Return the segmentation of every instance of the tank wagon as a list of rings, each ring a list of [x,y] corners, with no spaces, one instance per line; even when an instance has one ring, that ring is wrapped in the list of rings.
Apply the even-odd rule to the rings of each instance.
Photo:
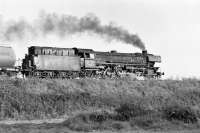
[[[19,70],[19,68],[15,67],[16,57],[14,50],[13,51],[12,47],[6,46],[0,46],[0,75],[8,75],[10,76],[16,74]]]
[[[43,78],[49,77],[52,78],[65,78],[88,77],[109,77],[111,78],[116,77],[120,77],[127,74],[132,74],[148,78],[159,78],[164,74],[159,71],[159,67],[155,67],[155,63],[161,63],[161,57],[152,54],[148,54],[146,50],[141,53],[119,53],[115,51],[105,52],[95,51],[91,49],[71,48],[44,47],[34,46],[28,47],[28,52],[22,62],[22,73],[26,76],[31,76]]]

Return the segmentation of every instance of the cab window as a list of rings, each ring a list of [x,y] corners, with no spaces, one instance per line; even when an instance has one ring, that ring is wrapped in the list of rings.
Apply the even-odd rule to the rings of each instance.
[[[89,53],[85,53],[85,58],[90,58],[90,54]]]
[[[90,54],[90,58],[94,59],[94,57],[95,59],[94,54]]]
[[[84,58],[84,53],[78,53],[78,56],[80,56],[80,58]]]

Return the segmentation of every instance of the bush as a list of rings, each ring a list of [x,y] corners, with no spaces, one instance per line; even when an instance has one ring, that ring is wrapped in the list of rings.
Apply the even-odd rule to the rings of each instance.
[[[161,123],[163,121],[162,116],[162,114],[158,112],[153,112],[149,113],[145,115],[141,116],[137,116],[137,117],[131,119],[130,124],[133,128],[134,127],[137,126],[145,129],[150,128],[157,124],[157,123]]]
[[[98,122],[101,123],[112,118],[111,116],[112,115],[105,111],[102,112],[96,112],[89,114],[89,120],[94,122]]]
[[[115,111],[116,111],[118,115],[117,114],[116,119],[123,121],[125,121],[129,120],[134,117],[139,116],[145,115],[152,112],[151,110],[148,110],[141,106],[142,105],[136,104],[126,103],[121,105],[120,106],[120,107],[115,109]]]
[[[104,111],[100,112],[93,112],[85,113],[81,113],[71,118],[70,118],[64,122],[62,124],[67,127],[71,129],[71,130],[82,131],[86,131],[99,130],[106,129],[110,128],[110,125],[108,124],[106,124],[106,122],[112,119],[112,118],[108,112]],[[121,126],[120,129],[122,128]],[[114,126],[113,128],[115,128]]]
[[[179,105],[172,105],[174,106],[169,106],[164,109],[163,112],[164,110],[164,115],[168,120],[173,121],[171,120],[176,120],[183,121],[185,123],[197,123],[198,119],[197,121],[197,116],[193,110],[189,107],[187,107]]]

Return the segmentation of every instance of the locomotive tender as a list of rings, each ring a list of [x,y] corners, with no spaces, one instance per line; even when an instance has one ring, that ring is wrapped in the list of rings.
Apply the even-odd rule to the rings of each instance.
[[[89,77],[99,77],[97,78],[106,77],[111,77],[109,78],[117,77],[121,77],[127,74],[135,74],[135,75],[147,78],[159,78],[164,74],[159,71],[159,67],[155,67],[155,63],[161,63],[161,57],[146,53],[148,51],[142,51],[142,53],[119,53],[115,51],[105,52],[95,51],[91,49],[69,48],[46,47],[32,46],[28,48],[28,52],[22,62],[22,73],[26,76],[31,76],[43,78],[49,77],[52,78],[66,78]]]

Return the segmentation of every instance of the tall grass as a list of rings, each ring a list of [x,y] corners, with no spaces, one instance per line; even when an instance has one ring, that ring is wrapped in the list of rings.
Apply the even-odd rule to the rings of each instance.
[[[73,116],[82,112],[94,112],[97,110],[105,110],[117,114],[129,121],[134,119],[138,121],[136,117],[140,115],[143,116],[148,114],[148,112],[159,113],[157,114],[163,113],[162,117],[164,117],[168,120],[180,120],[189,122],[183,118],[176,115],[180,115],[185,116],[184,111],[180,114],[181,111],[175,108],[179,108],[182,110],[186,109],[185,112],[188,112],[192,122],[196,122],[198,117],[200,117],[200,80],[194,79],[170,80],[171,79],[163,80],[152,80],[138,81],[127,78],[123,79],[72,79],[68,80],[56,79],[34,79],[36,78],[28,79],[13,79],[5,78],[0,80],[0,119],[31,119],[56,118],[66,116]],[[173,114],[175,112],[178,114]]]

